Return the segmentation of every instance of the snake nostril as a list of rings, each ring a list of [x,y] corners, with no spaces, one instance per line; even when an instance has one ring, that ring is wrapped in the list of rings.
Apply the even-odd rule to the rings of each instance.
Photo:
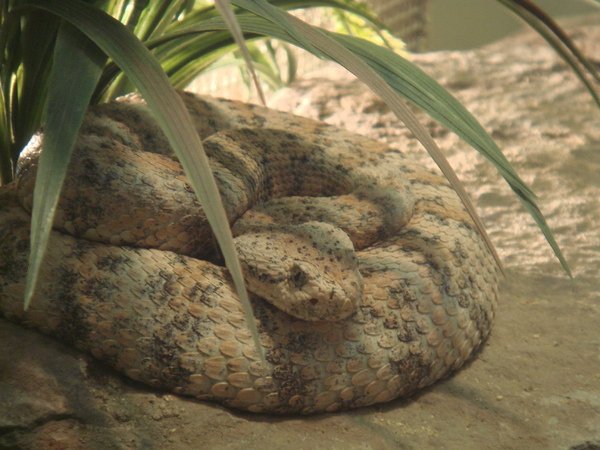
[[[314,306],[315,305],[318,303],[318,299],[316,298],[311,298],[310,300],[309,298],[309,303]]]
[[[293,284],[295,288],[300,288],[306,284],[308,280],[308,277],[305,271],[298,265],[295,265],[291,268],[289,278]]]

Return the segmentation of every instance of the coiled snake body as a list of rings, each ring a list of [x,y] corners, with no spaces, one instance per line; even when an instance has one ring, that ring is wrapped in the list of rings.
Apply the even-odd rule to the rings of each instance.
[[[19,160],[18,182],[0,190],[0,310],[6,318],[35,327],[83,349],[130,377],[153,386],[255,412],[304,414],[360,407],[408,395],[460,367],[489,334],[497,297],[498,267],[454,191],[442,179],[386,145],[313,121],[251,105],[181,94],[196,123],[211,162],[233,230],[267,361],[266,366],[259,362],[229,275],[221,262],[206,220],[165,138],[138,96],[129,96],[117,102],[92,108],[87,114],[67,176],[37,293],[28,312],[22,310],[33,186],[42,133],[35,136]]]

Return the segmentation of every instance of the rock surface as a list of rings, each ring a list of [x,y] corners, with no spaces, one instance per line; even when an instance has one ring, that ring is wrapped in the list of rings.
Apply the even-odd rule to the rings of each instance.
[[[493,168],[456,136],[421,115],[469,191],[506,266],[506,279],[492,337],[477,358],[454,376],[427,389],[414,398],[351,412],[307,418],[276,418],[235,413],[216,406],[154,391],[128,380],[87,357],[48,338],[0,319],[0,448],[70,449],[189,448],[231,449],[290,448],[367,449],[428,448],[529,449],[576,448],[580,450],[600,448],[600,232],[600,113],[578,81],[539,37],[526,33],[474,51],[433,53],[414,57],[415,61],[456,96],[490,132],[524,180],[540,195],[540,204],[575,274],[572,281],[565,276],[535,225]],[[418,144],[388,111],[384,103],[340,70],[329,66],[272,99],[270,106],[321,119],[385,141],[432,164]],[[600,16],[580,20],[571,30],[573,36],[597,65],[600,59]]]

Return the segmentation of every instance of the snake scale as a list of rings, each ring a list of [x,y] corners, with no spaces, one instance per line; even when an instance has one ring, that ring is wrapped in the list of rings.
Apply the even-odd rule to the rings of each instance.
[[[322,123],[249,104],[180,93],[201,135],[229,218],[251,298],[267,365],[258,359],[238,298],[204,215],[165,138],[140,97],[132,94],[110,104],[91,107],[84,120],[65,182],[37,292],[27,313],[22,308],[29,241],[29,214],[42,131],[34,136],[19,159],[17,181],[0,189],[0,312],[8,319],[40,330],[87,352],[131,378],[151,386],[253,412],[306,414],[344,410],[388,401],[411,394],[461,367],[490,333],[498,292],[499,268],[454,191],[443,178],[423,168],[401,152],[383,144]]]

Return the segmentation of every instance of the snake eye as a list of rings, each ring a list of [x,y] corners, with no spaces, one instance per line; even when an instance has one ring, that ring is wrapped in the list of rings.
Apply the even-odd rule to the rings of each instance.
[[[305,285],[308,280],[308,276],[304,270],[298,265],[294,265],[290,271],[289,279],[293,285],[297,289],[301,288]]]

